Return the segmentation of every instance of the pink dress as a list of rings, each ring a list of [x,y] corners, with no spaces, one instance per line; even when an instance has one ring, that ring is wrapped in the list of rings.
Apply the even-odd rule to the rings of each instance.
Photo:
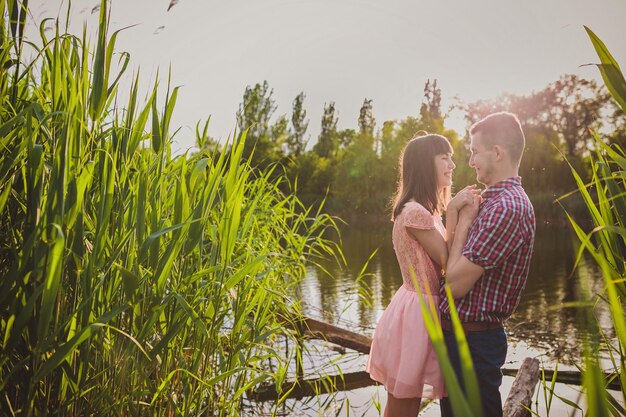
[[[446,395],[442,376],[434,349],[428,335],[423,318],[420,296],[416,293],[411,272],[412,267],[425,302],[428,303],[428,287],[436,305],[439,305],[439,284],[440,275],[424,248],[412,236],[406,228],[423,229],[435,229],[445,237],[445,230],[440,216],[430,214],[423,206],[416,202],[408,202],[394,222],[392,237],[394,248],[400,267],[404,283],[397,291],[378,322],[374,335],[367,367],[370,377],[384,385],[388,392],[397,398],[418,398],[439,399]]]

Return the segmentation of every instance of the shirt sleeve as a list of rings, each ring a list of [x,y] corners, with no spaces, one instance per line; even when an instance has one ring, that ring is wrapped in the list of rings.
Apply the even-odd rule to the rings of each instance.
[[[492,269],[498,266],[520,247],[524,242],[524,238],[520,228],[520,217],[517,211],[505,206],[495,206],[490,212],[473,224],[472,228],[464,247],[463,255],[473,263],[482,267],[486,270]]]
[[[405,215],[404,224],[405,227],[410,228],[421,230],[428,230],[435,229],[435,225],[434,216],[424,207],[418,203],[408,203],[403,210],[407,211]]]

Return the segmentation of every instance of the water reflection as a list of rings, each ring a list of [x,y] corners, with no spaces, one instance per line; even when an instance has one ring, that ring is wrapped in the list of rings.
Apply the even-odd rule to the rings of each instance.
[[[600,293],[603,287],[602,279],[594,263],[583,258],[581,267],[572,275],[572,270],[575,260],[577,246],[576,239],[568,228],[543,226],[538,229],[528,283],[517,311],[505,325],[512,342],[523,341],[527,345],[562,363],[573,363],[580,357],[579,346],[579,324],[575,308],[559,308],[562,304],[574,301],[578,296],[581,286],[581,278],[589,278],[592,293]],[[306,314],[323,319],[343,327],[371,335],[378,319],[402,281],[400,270],[396,260],[391,241],[391,223],[387,224],[350,226],[342,230],[342,247],[348,265],[343,268],[331,263],[324,265],[329,274],[316,267],[310,267],[306,276],[299,288],[299,295],[304,304]],[[356,278],[374,250],[378,251],[370,263],[363,281],[372,290],[369,300],[359,299]],[[606,311],[597,311],[599,316],[606,316]],[[610,319],[606,324],[610,327]]]

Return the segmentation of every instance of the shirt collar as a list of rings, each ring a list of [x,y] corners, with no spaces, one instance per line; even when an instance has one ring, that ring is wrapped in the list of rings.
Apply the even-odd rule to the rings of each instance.
[[[517,186],[521,186],[521,177],[515,176],[516,177],[511,177],[501,181],[497,183],[492,186],[487,188],[481,193],[482,197],[486,200],[492,198],[496,196],[506,189],[508,189]]]

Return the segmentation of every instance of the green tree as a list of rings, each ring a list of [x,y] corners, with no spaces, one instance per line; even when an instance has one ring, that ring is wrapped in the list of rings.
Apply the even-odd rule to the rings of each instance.
[[[312,151],[302,153],[298,158],[293,158],[289,166],[288,175],[291,183],[296,185],[296,192],[300,200],[307,206],[312,206],[316,207],[326,198],[332,199],[332,193],[331,184],[334,176],[333,161],[329,158],[321,157],[316,153]],[[332,209],[330,200],[326,204],[326,209]]]
[[[626,114],[615,100],[609,100],[610,105],[607,113],[606,119],[608,119],[611,129],[608,134],[608,142],[612,144],[617,144],[622,149],[626,149]]]
[[[522,164],[520,168],[520,175],[523,179],[525,189],[528,194],[533,196],[548,193],[553,200],[562,191],[572,188],[573,184],[569,177],[569,167],[563,161],[563,156],[556,147],[552,145],[558,138],[556,132],[549,130],[538,128],[534,126],[529,126],[525,128],[526,144]]]
[[[345,214],[381,214],[384,210],[386,197],[381,182],[381,161],[375,145],[377,142],[374,136],[375,120],[372,110],[372,99],[365,99],[359,113],[358,123],[359,129],[352,141],[346,145],[341,159],[337,161],[337,167],[334,193],[337,206],[342,207],[344,211],[348,208],[355,211]]]
[[[264,80],[263,84],[256,83],[254,87],[247,86],[237,116],[237,123],[242,135],[244,130],[248,130],[243,154],[244,160],[249,160],[252,166],[265,167],[283,157],[282,146],[287,130],[287,119],[282,115],[275,124],[271,124],[271,119],[277,108],[272,97],[273,90],[269,88],[268,82]]]
[[[324,111],[322,116],[320,133],[317,142],[311,151],[305,152],[292,156],[288,168],[288,175],[292,183],[297,184],[296,194],[307,204],[316,205],[327,199],[326,208],[332,210],[332,193],[331,184],[335,175],[335,163],[338,156],[340,132],[337,131],[337,117],[335,113],[335,103],[331,102],[324,105]],[[297,120],[293,125],[304,126],[304,113],[296,109],[301,105],[294,101],[294,108],[292,120]],[[305,96],[301,94],[300,99],[296,98],[301,103]]]
[[[324,109],[321,124],[321,129],[318,140],[313,149],[320,157],[332,157],[336,152],[338,147],[336,135],[337,133],[337,125],[338,119],[335,113],[335,102],[331,102],[324,105]]]
[[[346,148],[356,139],[357,133],[354,129],[348,129],[343,129],[336,132],[336,142],[339,149],[342,150]]]
[[[555,196],[567,193],[575,189],[576,185],[571,175],[568,163],[574,167],[577,172],[591,174],[586,162],[592,137],[590,130],[601,131],[605,128],[620,122],[619,117],[612,119],[604,116],[613,108],[606,90],[593,81],[584,80],[572,75],[565,75],[538,92],[527,95],[504,94],[494,99],[478,101],[464,106],[468,126],[490,113],[497,111],[510,111],[516,114],[520,120],[526,136],[526,147],[520,170],[524,185],[536,208],[538,219],[549,220],[562,214],[553,203]],[[619,141],[619,133],[614,133],[615,137],[607,136],[606,141]]]
[[[515,113],[524,127],[531,127],[543,130],[545,134],[557,140],[553,143],[570,158],[577,159],[588,152],[589,146],[592,140],[590,129],[601,131],[606,124],[619,123],[619,117],[614,119],[604,118],[603,114],[614,108],[606,89],[592,80],[586,80],[570,74],[561,76],[560,79],[550,84],[542,90],[527,96],[505,93],[494,99],[477,101],[469,104],[460,106],[465,112],[468,126],[490,113],[498,111],[509,111]],[[556,137],[551,134],[556,132]]]
[[[420,128],[430,133],[443,133],[444,116],[441,110],[441,90],[437,84],[436,78],[432,83],[429,79],[425,84],[424,89],[424,99],[420,108]]]
[[[548,125],[560,134],[565,148],[565,153],[569,157],[588,152],[593,141],[591,130],[598,130],[603,127],[602,110],[606,108],[610,101],[610,96],[604,87],[599,85],[593,80],[586,80],[570,74],[561,76],[559,80],[549,85],[546,89],[548,120]]]
[[[305,137],[309,122],[306,118],[306,111],[303,106],[305,96],[304,92],[299,93],[293,101],[292,109],[291,124],[291,130],[287,136],[287,149],[289,153],[297,157],[303,152],[306,146],[307,140]]]
[[[373,115],[372,108],[372,99],[365,98],[360,110],[358,122],[359,130],[359,134],[366,136],[373,137],[375,126],[375,119]]]

